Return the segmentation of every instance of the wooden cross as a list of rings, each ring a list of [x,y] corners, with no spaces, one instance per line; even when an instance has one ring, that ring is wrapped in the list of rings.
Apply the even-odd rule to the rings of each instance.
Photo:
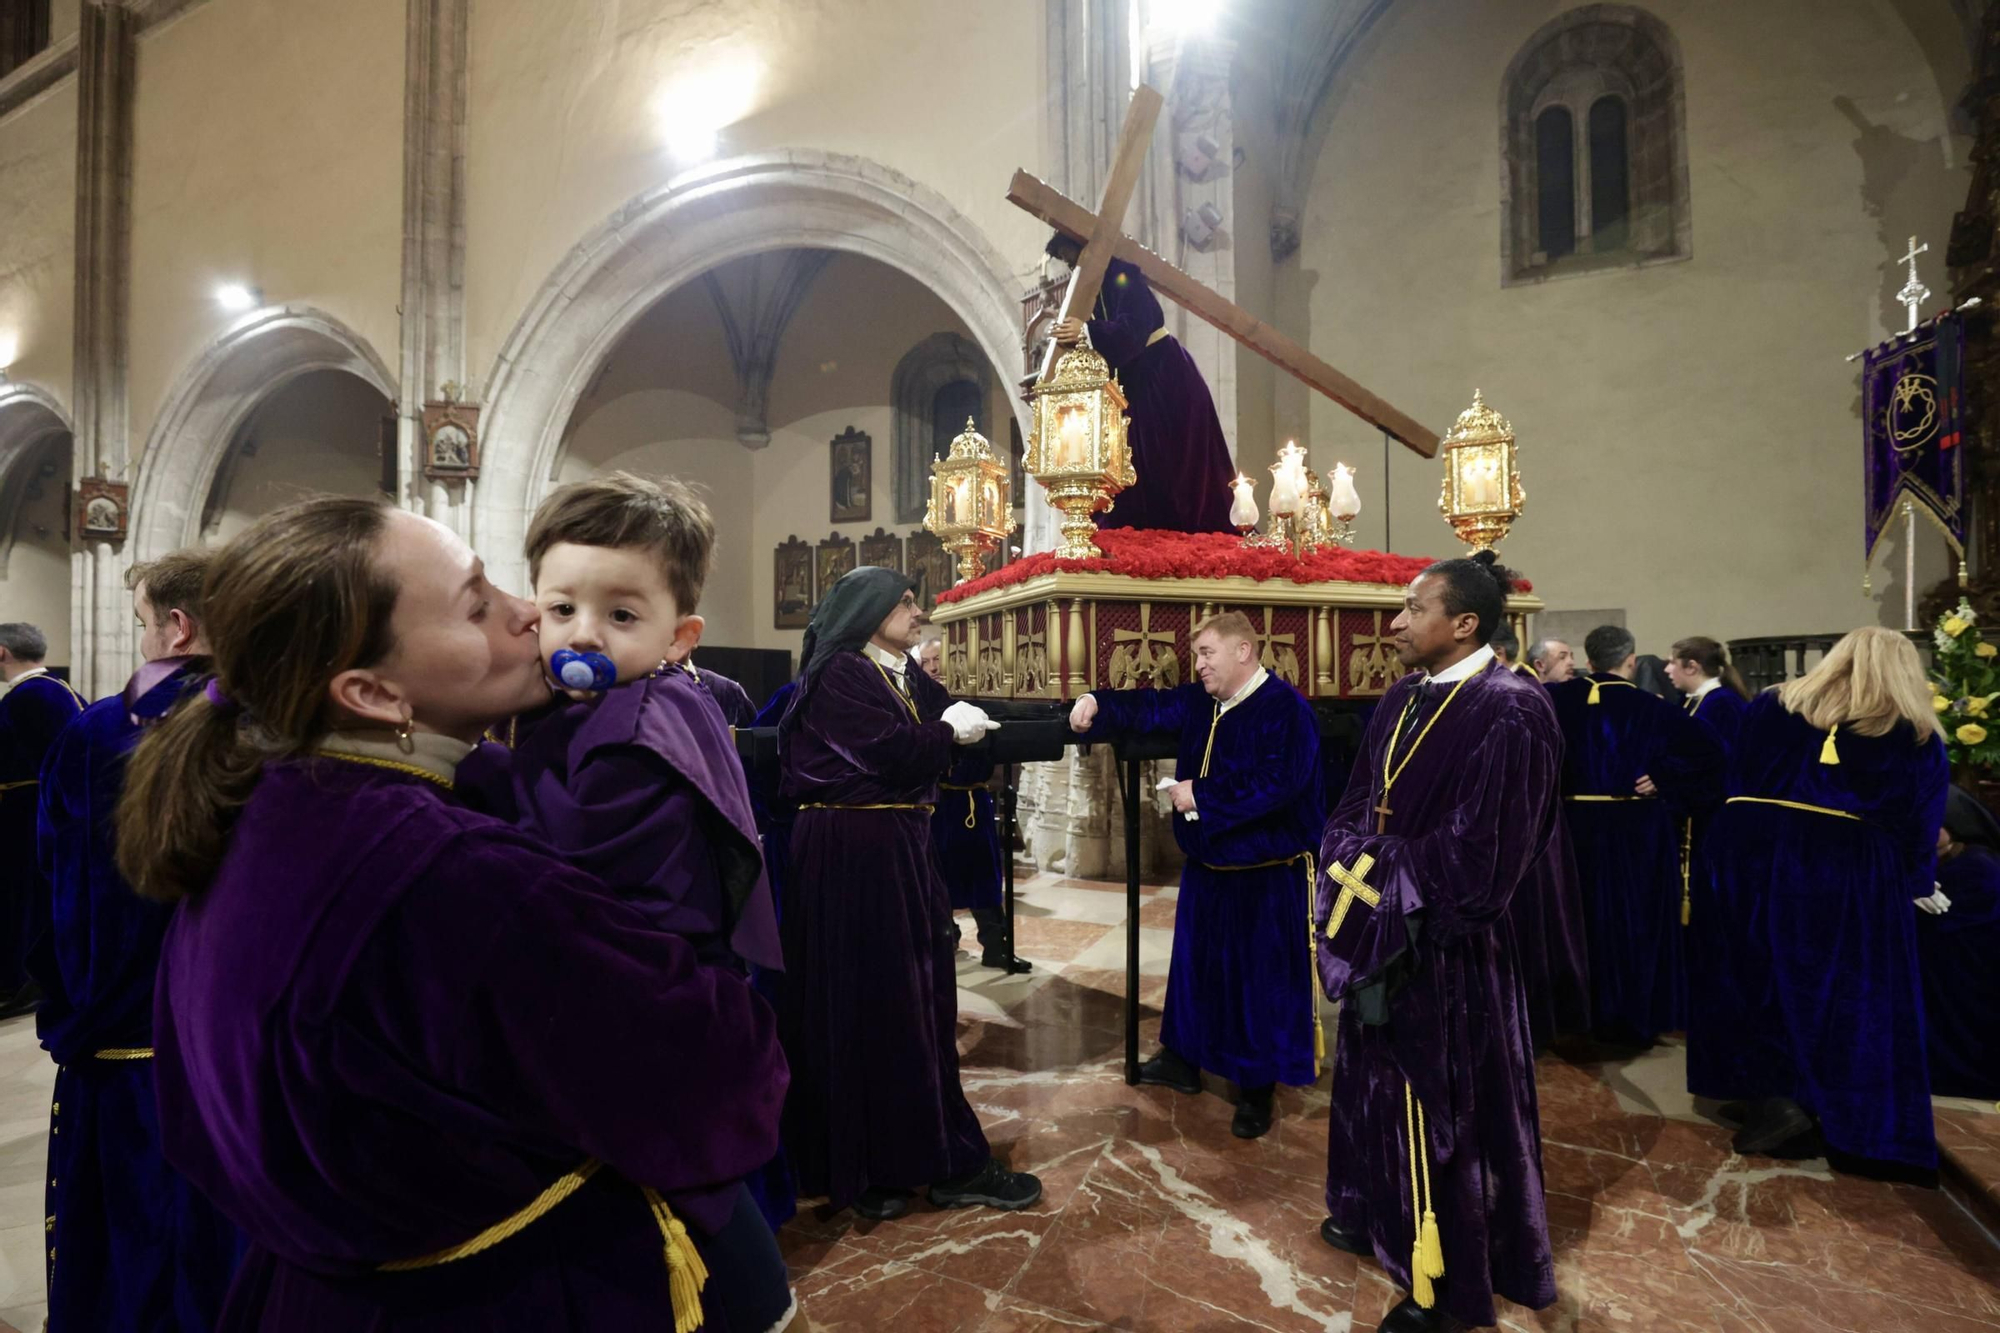
[[[1385,832],[1388,817],[1394,812],[1389,806],[1387,799],[1388,793],[1385,791],[1380,801],[1372,808],[1378,817],[1376,830],[1378,834]]]
[[[1324,934],[1330,940],[1334,938],[1344,921],[1354,901],[1358,899],[1370,908],[1379,906],[1381,893],[1365,882],[1365,878],[1375,863],[1372,855],[1364,853],[1356,861],[1352,871],[1335,862],[1328,870],[1329,877],[1342,886]]]
[[[1133,94],[1099,206],[1094,214],[1027,172],[1016,170],[1007,197],[1013,204],[1083,244],[1064,296],[1058,318],[1082,317],[1093,309],[1112,257],[1137,266],[1153,289],[1427,458],[1436,456],[1440,437],[1277,330],[1121,233],[1123,218],[1147,156],[1152,131],[1164,101],[1159,91],[1142,84]],[[1052,341],[1037,379],[1046,380],[1053,366],[1056,350]]]

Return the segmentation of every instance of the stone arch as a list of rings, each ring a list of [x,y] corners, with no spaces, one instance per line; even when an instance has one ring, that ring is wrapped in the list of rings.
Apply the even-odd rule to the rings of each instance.
[[[635,319],[669,292],[728,260],[779,248],[821,248],[858,254],[895,268],[925,284],[962,319],[992,366],[1014,365],[1020,356],[1018,279],[976,227],[937,193],[872,160],[818,151],[796,150],[738,158],[682,175],[632,200],[578,243],[542,285],[505,342],[484,388],[482,473],[473,497],[473,540],[503,586],[521,586],[526,575],[521,553],[527,517],[549,488],[570,418],[597,368]]]
[[[933,406],[938,392],[948,384],[963,380],[977,384],[982,405],[990,402],[995,378],[992,367],[973,342],[949,331],[934,334],[917,343],[897,364],[891,379],[892,427],[891,453],[894,485],[895,521],[899,524],[921,522],[927,504],[934,429]],[[978,422],[982,430],[990,429],[992,423]]]
[[[257,405],[291,380],[314,370],[342,370],[367,382],[392,403],[398,401],[397,382],[384,361],[362,337],[332,315],[304,306],[281,306],[249,315],[209,343],[174,383],[146,441],[132,489],[131,532],[126,548],[131,561],[151,560],[199,539],[203,508],[217,474],[240,427]]]
[[[16,520],[26,492],[34,480],[39,464],[55,446],[66,443],[73,430],[68,413],[54,394],[33,384],[0,381],[0,579],[6,576],[13,545]],[[61,468],[61,487],[69,487],[68,466]]]

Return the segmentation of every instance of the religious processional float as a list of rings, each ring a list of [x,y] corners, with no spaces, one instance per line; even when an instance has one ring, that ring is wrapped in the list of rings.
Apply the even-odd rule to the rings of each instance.
[[[1191,628],[1215,612],[1242,610],[1256,629],[1261,663],[1315,701],[1381,696],[1401,674],[1389,628],[1425,558],[1353,550],[1352,522],[1362,507],[1351,467],[1339,463],[1325,486],[1296,443],[1288,443],[1273,466],[1268,520],[1261,529],[1252,480],[1238,475],[1231,513],[1240,535],[1097,528],[1092,520],[1138,479],[1127,439],[1126,400],[1107,363],[1085,340],[1070,348],[1050,347],[1030,396],[1033,414],[1023,462],[1062,517],[1059,547],[983,572],[985,560],[1015,529],[1008,468],[970,424],[934,466],[926,525],[958,558],[958,584],[940,594],[933,619],[944,627],[946,683],[954,695],[993,700],[1068,700],[1096,688],[1171,687],[1193,679]],[[1479,396],[1443,440],[1307,350],[1119,232],[1163,99],[1144,84],[1133,95],[1099,208],[1093,213],[1023,171],[1014,175],[1009,200],[1082,244],[1059,316],[1092,309],[1113,256],[1139,268],[1151,287],[1426,458],[1443,450],[1447,464],[1440,506],[1458,536],[1478,550],[1497,546],[1524,505],[1512,427]],[[1518,627],[1542,603],[1524,592],[1509,599],[1508,614]]]

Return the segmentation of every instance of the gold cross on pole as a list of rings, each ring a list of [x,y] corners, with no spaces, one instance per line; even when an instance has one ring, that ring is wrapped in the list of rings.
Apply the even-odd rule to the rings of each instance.
[[[1358,899],[1372,909],[1380,904],[1380,893],[1364,881],[1375,863],[1372,855],[1364,853],[1356,861],[1352,871],[1336,862],[1329,867],[1328,874],[1341,888],[1325,932],[1329,940],[1334,938],[1344,921],[1354,901]]]
[[[1114,257],[1138,267],[1151,287],[1263,358],[1383,430],[1423,457],[1435,457],[1441,442],[1437,435],[1292,339],[1121,233],[1124,215],[1146,159],[1154,125],[1164,100],[1155,89],[1143,84],[1133,93],[1098,210],[1094,213],[1027,172],[1016,170],[1006,197],[1019,208],[1083,244],[1058,318],[1086,317],[1094,307],[1109,261]],[[1054,362],[1055,345],[1052,340],[1037,379],[1046,382]]]

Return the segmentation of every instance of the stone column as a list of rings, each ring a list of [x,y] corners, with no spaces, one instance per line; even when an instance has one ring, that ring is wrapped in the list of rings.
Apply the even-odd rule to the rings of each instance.
[[[441,400],[445,383],[465,386],[464,303],[466,106],[468,0],[408,0],[406,19],[406,62],[400,392],[398,408],[399,504],[437,518],[469,538],[476,482],[432,483],[423,477],[422,409],[425,402]]]
[[[128,397],[131,198],[137,17],[121,0],[82,0],[79,24],[73,371],[73,480],[94,477],[129,483],[136,470],[129,439]],[[72,555],[72,667],[76,687],[89,698],[122,688],[133,662],[132,618],[121,578],[130,558],[118,543],[78,539]]]

